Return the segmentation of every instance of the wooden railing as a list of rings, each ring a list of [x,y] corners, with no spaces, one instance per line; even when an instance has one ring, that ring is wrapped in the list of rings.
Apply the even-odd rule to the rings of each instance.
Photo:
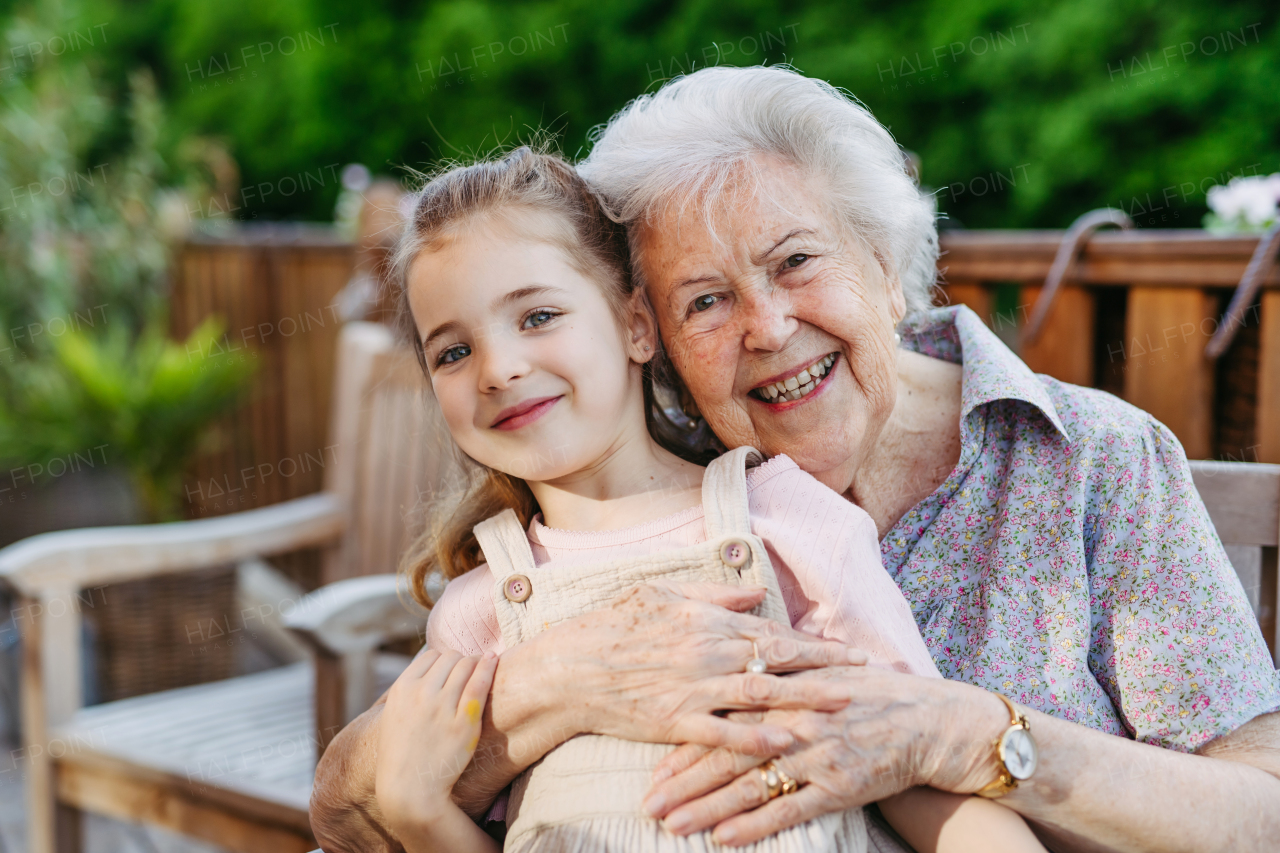
[[[1213,237],[1201,231],[1099,232],[1089,241],[1055,302],[1042,336],[1019,353],[1034,369],[1073,383],[1106,389],[1155,414],[1173,429],[1191,457],[1280,462],[1280,271],[1273,268],[1229,351],[1215,363],[1202,356],[1258,239]],[[331,455],[328,431],[336,338],[340,322],[334,300],[358,267],[357,248],[327,229],[298,226],[260,226],[187,242],[175,267],[172,302],[173,332],[183,337],[208,315],[221,316],[228,331],[216,357],[238,358],[253,349],[262,361],[252,398],[219,425],[219,443],[197,459],[184,485],[190,517],[205,517],[266,505],[317,491]],[[1029,317],[1063,234],[1058,231],[953,231],[941,236],[944,297],[970,307],[1018,350],[1018,333]],[[366,247],[364,267],[381,257]]]
[[[182,249],[175,266],[172,294],[172,331],[180,340],[209,315],[223,319],[227,333],[211,354],[216,358],[244,358],[254,352],[261,366],[248,402],[218,425],[215,447],[199,456],[183,484],[189,516],[199,518],[259,507],[319,491],[325,467],[333,458],[328,432],[337,336],[342,322],[334,299],[350,280],[355,264],[355,247],[325,227],[275,226],[244,227],[223,237],[192,238]]]
[[[1222,320],[1225,308],[1258,243],[1257,237],[1220,237],[1197,230],[1100,232],[1089,240],[1053,305],[1042,335],[1032,344],[1020,345],[1017,337],[1031,313],[1062,238],[1061,231],[952,231],[941,235],[943,290],[951,302],[966,304],[1014,345],[1033,369],[1076,384],[1103,388],[1152,413],[1176,433],[1190,457],[1280,462],[1280,266],[1267,272],[1258,301],[1248,310],[1229,350],[1215,362],[1204,357],[1205,346]]]

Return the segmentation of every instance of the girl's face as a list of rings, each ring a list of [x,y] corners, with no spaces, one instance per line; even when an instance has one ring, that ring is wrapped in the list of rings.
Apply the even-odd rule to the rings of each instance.
[[[547,229],[532,212],[514,211],[468,223],[436,249],[422,252],[409,268],[409,304],[420,336],[434,392],[453,437],[462,450],[481,464],[529,481],[556,481],[597,466],[630,439],[648,439],[644,421],[641,364],[650,357],[655,333],[649,315],[633,300],[627,330],[622,330],[599,284],[577,271],[559,245],[542,235]]]

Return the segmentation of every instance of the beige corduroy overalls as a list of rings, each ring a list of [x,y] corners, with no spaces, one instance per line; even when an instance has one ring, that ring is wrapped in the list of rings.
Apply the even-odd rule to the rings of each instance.
[[[707,540],[700,544],[649,555],[597,564],[537,567],[523,527],[510,509],[476,526],[475,532],[496,583],[494,601],[505,647],[512,648],[557,623],[603,607],[634,586],[659,579],[765,586],[766,598],[752,613],[789,624],[779,585],[761,539],[751,534],[745,468],[762,460],[753,448],[740,448],[715,460],[706,471],[702,492]],[[573,853],[668,853],[725,850],[705,832],[683,837],[672,835],[640,809],[656,763],[675,748],[671,745],[633,742],[600,735],[579,735],[554,749],[514,780],[508,805],[505,851]],[[861,853],[868,850],[868,828],[861,808],[821,816],[739,850],[754,853],[797,853],[804,850]]]

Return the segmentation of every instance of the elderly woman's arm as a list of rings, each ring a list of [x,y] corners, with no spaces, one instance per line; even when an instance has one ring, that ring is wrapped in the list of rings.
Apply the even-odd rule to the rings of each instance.
[[[759,760],[716,751],[699,759],[691,747],[676,752],[661,768],[685,769],[657,785],[649,802],[681,833],[716,825],[716,837],[727,843],[743,844],[822,813],[875,801],[916,784],[962,793],[975,791],[995,778],[993,742],[1008,724],[1008,714],[999,700],[975,686],[866,669],[841,672],[858,699],[845,709],[827,714],[774,712],[765,716],[797,733],[797,746],[777,763],[788,773],[811,783],[799,792],[743,813],[761,802],[755,773],[737,774]],[[1264,715],[1189,755],[1105,734],[1024,708],[1041,751],[1036,775],[1000,801],[1029,819],[1052,849],[1064,851],[1273,851],[1280,837],[1280,714]]]
[[[848,701],[848,689],[835,681],[787,679],[744,673],[754,638],[773,671],[798,670],[865,662],[863,654],[838,643],[819,641],[772,621],[743,613],[760,602],[764,591],[711,584],[656,584],[631,590],[610,607],[557,625],[501,656],[475,757],[455,786],[454,799],[470,816],[481,817],[495,797],[517,774],[570,737],[587,732],[647,741],[745,744],[760,761],[794,742],[786,730],[724,719],[712,712],[728,708],[842,708]],[[374,784],[381,701],[342,731],[325,752],[317,769],[311,807],[313,830],[327,851],[398,850],[377,807]]]
[[[1094,679],[1136,741],[1026,709],[1041,755],[1034,778],[1001,800],[1033,822],[1057,850],[1274,850],[1280,838],[1280,721],[1276,674],[1254,616],[1192,484],[1182,449],[1165,428],[1147,417],[1148,431],[1077,438],[1078,453],[1097,455],[1088,476],[1092,505],[1080,516],[1088,565],[1087,665],[1077,677]],[[810,787],[749,814],[738,814],[758,803],[760,788],[753,774],[738,775],[752,760],[719,752],[689,766],[702,752],[689,746],[671,755],[665,766],[687,769],[656,787],[651,802],[655,812],[689,831],[717,824],[721,838],[754,839],[817,813],[871,802],[917,783],[959,793],[976,791],[996,777],[993,742],[1010,720],[1000,701],[985,690],[955,681],[932,681],[890,673],[848,670],[842,674],[856,698],[846,709],[829,714],[768,715],[797,734],[798,745],[778,765]],[[1004,686],[1024,702],[1054,707],[1053,683],[1008,675]],[[1040,521],[1045,529],[1072,531],[1069,520],[1052,516]],[[1117,438],[1136,437],[1125,456]],[[1057,691],[1070,690],[1059,671]]]
[[[1011,793],[1005,802],[1037,825],[1056,849],[1075,851],[1110,849],[1120,851],[1274,851],[1280,842],[1280,714],[1273,713],[1258,718],[1202,748],[1198,754],[1186,754],[1121,739],[1040,714],[1033,715],[1038,739],[1047,755],[1056,756],[1059,765],[1036,776],[1035,784]]]

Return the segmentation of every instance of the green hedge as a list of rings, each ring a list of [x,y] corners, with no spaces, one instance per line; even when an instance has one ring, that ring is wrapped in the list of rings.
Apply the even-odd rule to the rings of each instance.
[[[602,0],[446,0],[424,3],[334,0],[157,0],[142,7],[119,0],[88,0],[87,10],[67,31],[101,33],[97,45],[80,47],[119,81],[140,62],[153,67],[178,132],[219,136],[227,142],[251,191],[234,200],[240,217],[331,218],[337,169],[354,160],[384,172],[484,150],[528,136],[532,128],[554,128],[570,155],[585,149],[589,129],[634,96],[693,66],[787,62],[853,91],[924,162],[924,183],[942,189],[939,206],[969,227],[1063,227],[1084,209],[1109,204],[1126,208],[1148,227],[1196,227],[1204,210],[1204,189],[1233,175],[1280,171],[1280,7],[1272,0],[1234,2],[1090,0],[1044,3],[1009,0],[920,0],[888,4],[855,0],[819,3]]]

